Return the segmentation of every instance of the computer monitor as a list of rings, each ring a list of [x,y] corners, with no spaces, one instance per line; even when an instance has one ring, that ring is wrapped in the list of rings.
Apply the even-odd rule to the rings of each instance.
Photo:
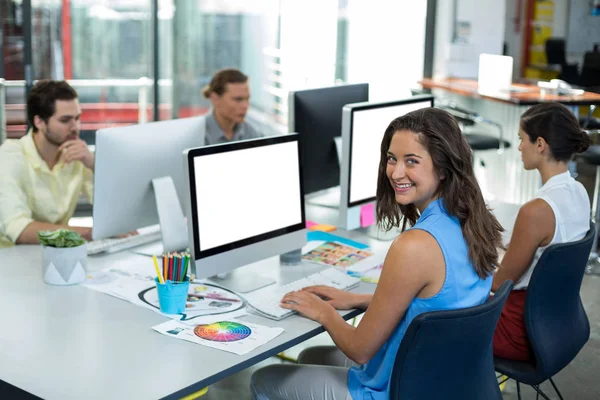
[[[305,217],[303,195],[302,171],[300,167],[300,151],[299,134],[291,134],[191,149],[184,152],[189,192],[188,227],[196,278],[204,278],[226,273],[238,267],[303,247],[306,241]],[[238,291],[245,292],[268,283],[258,283],[254,288],[248,288],[249,282],[241,282],[247,289],[233,288],[231,282],[222,285]],[[253,278],[247,275],[244,279]]]
[[[392,120],[415,110],[433,106],[433,95],[418,95],[406,99],[386,102],[353,104],[345,106],[343,110],[342,131],[343,145],[342,166],[340,182],[341,190],[340,219],[339,225],[347,230],[356,229],[366,225],[368,221],[361,222],[361,208],[375,202],[381,142],[385,131]]]
[[[336,138],[341,138],[342,118],[342,108],[347,104],[363,102],[368,101],[369,84],[359,84],[343,85],[323,88],[290,92],[289,99],[288,127],[290,132],[298,132],[302,137],[302,161],[305,193],[308,201],[318,203],[318,197],[323,195],[327,189],[338,187],[340,180],[340,161],[336,145]],[[330,201],[326,200],[323,205],[332,205],[339,206],[339,188],[336,197]]]
[[[182,207],[178,201],[185,201],[187,190],[184,168],[181,158],[185,149],[204,145],[205,131],[205,117],[196,117],[103,129],[98,130],[96,134],[94,188],[93,221],[92,236],[94,240],[129,232],[139,228],[160,223],[165,252],[188,248],[188,238]]]
[[[482,53],[479,57],[478,80],[478,92],[482,94],[497,95],[511,92],[513,72],[513,58],[509,56],[498,55]]]

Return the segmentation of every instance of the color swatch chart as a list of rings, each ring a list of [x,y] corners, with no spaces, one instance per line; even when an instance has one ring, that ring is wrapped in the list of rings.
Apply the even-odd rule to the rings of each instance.
[[[217,322],[210,324],[200,325],[194,328],[194,333],[200,338],[206,340],[218,342],[233,342],[245,339],[251,335],[252,331],[248,326],[235,322],[222,321],[224,322]]]
[[[269,342],[281,334],[285,330],[281,328],[267,327],[243,321],[219,320],[206,324],[198,325],[194,327],[176,320],[171,320],[151,328],[162,334],[173,338],[180,339],[206,346],[240,355],[246,354],[260,346]]]

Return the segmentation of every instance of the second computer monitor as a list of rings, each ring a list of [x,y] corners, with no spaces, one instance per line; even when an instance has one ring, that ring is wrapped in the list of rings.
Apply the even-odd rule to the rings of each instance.
[[[300,163],[300,148],[297,134],[286,135],[238,142],[188,150],[185,154],[190,195],[188,227],[195,263],[195,277],[204,278],[228,272],[235,268],[270,257],[301,248],[306,242],[305,218]]]
[[[343,110],[342,132],[343,152],[340,184],[341,188],[340,226],[346,229],[355,229],[361,226],[361,207],[374,202],[376,196],[378,168],[381,155],[380,151],[381,143],[385,131],[393,119],[422,108],[433,106],[433,97],[429,95],[419,95],[402,100],[386,102],[353,104],[345,106]]]
[[[304,180],[304,190],[307,195],[327,189],[338,186],[340,181],[340,162],[336,148],[335,138],[341,137],[342,123],[342,109],[347,104],[363,102],[368,101],[369,84],[353,84],[290,92],[289,97],[288,127],[290,132],[296,132],[302,136],[302,161]]]
[[[93,239],[99,239],[128,232],[139,228],[160,223],[153,182],[154,178],[170,177],[174,185],[179,201],[184,202],[187,184],[181,157],[185,149],[204,145],[205,131],[205,116],[196,117],[97,130],[96,137],[95,171],[94,178]],[[180,209],[178,213],[183,219],[183,214]],[[165,233],[163,228],[163,241]]]

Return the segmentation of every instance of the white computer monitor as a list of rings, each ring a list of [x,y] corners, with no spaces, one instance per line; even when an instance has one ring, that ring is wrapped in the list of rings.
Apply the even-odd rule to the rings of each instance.
[[[513,58],[509,56],[482,53],[479,57],[478,80],[478,93],[483,94],[496,95],[509,93],[511,89],[513,73]]]
[[[303,247],[306,241],[305,216],[303,198],[304,194],[300,161],[299,134],[285,135],[237,142],[187,150],[184,154],[189,191],[188,227],[196,278],[205,278],[226,273],[241,266]]]
[[[339,225],[343,228],[349,230],[361,228],[361,207],[375,202],[378,171],[381,153],[381,142],[385,131],[391,122],[396,118],[419,109],[433,106],[433,95],[419,95],[401,100],[384,102],[351,104],[344,106],[342,118],[342,165],[340,178],[341,196]]]
[[[160,223],[165,251],[170,251],[188,248],[188,237],[182,207],[178,202],[185,202],[187,190],[184,167],[181,158],[184,150],[193,147],[203,146],[205,138],[205,117],[195,117],[104,129],[98,130],[96,134],[95,151],[94,196],[92,238],[99,239],[129,232],[139,228]]]

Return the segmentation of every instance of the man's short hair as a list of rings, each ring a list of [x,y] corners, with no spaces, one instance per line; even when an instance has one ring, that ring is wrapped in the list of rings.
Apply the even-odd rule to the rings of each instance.
[[[37,115],[47,123],[56,110],[55,104],[56,100],[72,100],[78,97],[76,92],[66,81],[44,80],[39,80],[33,87],[29,95],[27,102],[27,119],[34,132],[38,132],[33,119]]]

